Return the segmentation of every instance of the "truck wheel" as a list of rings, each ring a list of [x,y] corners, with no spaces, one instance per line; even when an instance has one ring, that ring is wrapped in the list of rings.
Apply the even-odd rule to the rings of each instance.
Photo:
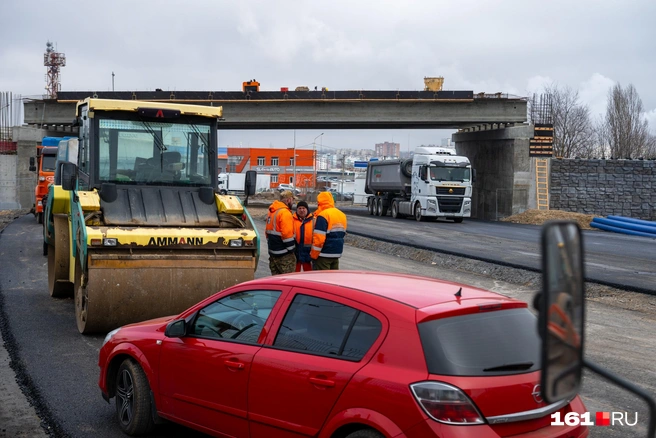
[[[416,221],[420,222],[425,221],[425,217],[422,215],[421,206],[421,205],[418,201],[415,205],[414,214]]]
[[[375,197],[374,199],[373,197],[368,199],[368,206],[367,204],[368,210],[370,215],[374,215],[375,211],[374,212],[374,207]]]
[[[403,175],[409,178],[412,177],[412,165],[413,163],[412,158],[408,158],[401,163],[401,171]]]
[[[458,217],[453,219],[454,223],[461,223],[463,222],[463,218],[462,217]]]
[[[383,216],[382,212],[383,210],[383,205],[382,207],[383,201],[382,203],[382,198],[378,197],[380,198],[377,198],[376,209],[376,215],[379,216]]]
[[[388,213],[388,206],[386,205],[385,204],[383,199],[381,197],[380,203],[381,201],[381,208],[380,206],[381,212],[381,216],[385,217]]]
[[[133,436],[143,435],[148,433],[153,429],[154,425],[151,409],[152,409],[149,384],[146,376],[142,368],[131,359],[126,359],[121,364],[116,376],[116,400],[115,398],[117,418],[122,431],[128,435]]]
[[[391,210],[391,214],[394,219],[400,218],[399,211],[398,203],[397,201],[393,201],[392,203]]]

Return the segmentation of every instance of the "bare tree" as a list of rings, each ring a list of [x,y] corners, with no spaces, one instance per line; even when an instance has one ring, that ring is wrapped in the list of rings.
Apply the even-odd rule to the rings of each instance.
[[[608,127],[608,141],[611,156],[617,158],[637,158],[653,155],[656,147],[654,137],[649,131],[648,122],[644,116],[643,104],[634,86],[630,83],[625,89],[618,83],[609,91],[606,118],[606,123]]]
[[[552,96],[552,113],[554,129],[554,155],[562,158],[584,157],[588,158],[593,156],[595,151],[594,130],[590,118],[590,112],[588,107],[580,102],[578,91],[568,87],[561,88],[553,84],[545,87],[544,91]]]
[[[594,127],[594,140],[595,144],[593,153],[593,157],[598,157],[604,159],[611,157],[609,142],[610,137],[608,124],[606,121],[606,117],[600,114],[599,114],[595,122]]]

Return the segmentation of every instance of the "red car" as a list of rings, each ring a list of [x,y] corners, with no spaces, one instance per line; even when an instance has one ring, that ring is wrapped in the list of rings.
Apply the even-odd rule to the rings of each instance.
[[[399,437],[416,438],[439,437],[587,437],[586,426],[550,426],[552,413],[587,412],[579,397],[546,406],[539,388],[540,342],[535,318],[526,303],[491,292],[430,278],[373,272],[325,271],[272,276],[243,283],[218,293],[177,316],[126,326],[108,333],[99,356],[99,385],[106,400],[116,396],[117,419],[123,431],[131,436],[146,433],[163,418],[215,436],[265,438],[287,437],[364,438]]]

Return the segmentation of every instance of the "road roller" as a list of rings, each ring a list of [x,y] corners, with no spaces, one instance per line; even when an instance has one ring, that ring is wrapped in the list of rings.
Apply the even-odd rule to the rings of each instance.
[[[259,257],[259,235],[251,217],[239,197],[218,194],[218,132],[223,108],[185,104],[87,98],[77,103],[74,124],[79,130],[79,136],[62,140],[59,145],[54,182],[49,188],[44,219],[44,251],[48,257],[48,288],[51,296],[57,298],[74,297],[77,329],[83,334],[104,333],[126,324],[178,313],[219,290],[253,278]],[[246,195],[255,193],[255,171],[248,171],[246,177]]]

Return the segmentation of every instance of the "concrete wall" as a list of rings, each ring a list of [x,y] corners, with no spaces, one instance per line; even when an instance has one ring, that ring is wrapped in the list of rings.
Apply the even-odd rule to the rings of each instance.
[[[0,155],[0,210],[15,209],[20,208],[16,194],[16,167],[17,155]]]
[[[463,155],[469,158],[477,174],[473,190],[472,205],[472,217],[489,220],[497,220],[536,207],[535,177],[533,160],[528,156],[529,140],[533,135],[533,125],[521,125],[506,128],[457,133],[453,137],[458,155]]]
[[[550,208],[602,216],[616,215],[648,220],[656,220],[656,161],[628,160],[599,160],[551,159]]]

